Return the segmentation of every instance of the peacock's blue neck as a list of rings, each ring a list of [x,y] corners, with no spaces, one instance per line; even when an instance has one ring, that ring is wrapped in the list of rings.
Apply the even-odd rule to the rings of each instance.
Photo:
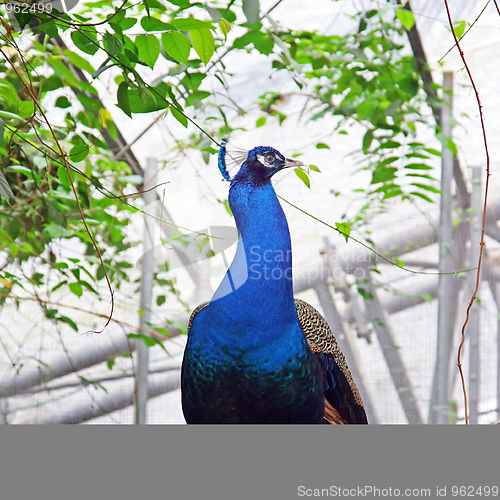
[[[293,295],[291,244],[288,226],[285,215],[269,180],[262,180],[258,182],[253,178],[236,178],[232,182],[229,197],[230,207],[235,217],[240,236],[235,257],[224,279],[215,294],[213,300],[220,299],[225,302],[233,304],[234,308],[226,308],[238,316],[243,316],[257,325],[261,321],[268,324],[270,317],[282,325],[297,321]]]

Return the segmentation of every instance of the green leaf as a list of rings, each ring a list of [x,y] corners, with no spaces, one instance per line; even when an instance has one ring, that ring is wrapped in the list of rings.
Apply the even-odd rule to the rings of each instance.
[[[368,150],[372,142],[373,138],[373,129],[368,129],[363,138],[362,143],[362,149],[365,154]]]
[[[200,150],[203,151],[213,155],[218,153],[218,151],[211,147],[207,147]]]
[[[15,106],[19,98],[18,93],[15,87],[8,80],[4,79],[0,79],[0,92],[2,97],[2,101],[7,102],[11,107]]]
[[[152,347],[156,345],[159,345],[164,351],[168,353],[163,343],[160,339],[143,334],[128,334],[127,337],[133,339],[142,340],[147,347]]]
[[[68,188],[71,186],[70,178],[69,177],[65,166],[64,165],[60,165],[57,170],[57,175],[63,187]]]
[[[227,39],[227,35],[228,35],[232,28],[232,26],[230,22],[226,19],[225,18],[221,18],[220,20],[219,18],[219,28],[224,37],[225,41]]]
[[[187,64],[190,52],[191,45],[187,37],[183,34],[179,32],[169,32],[162,34],[162,43],[168,55],[177,61],[182,63]]]
[[[131,118],[131,111],[129,99],[128,83],[124,81],[118,86],[117,93],[118,107],[127,115]]]
[[[401,145],[399,142],[391,140],[388,140],[384,142],[379,146],[379,149],[394,149],[400,147]]]
[[[69,286],[70,291],[78,297],[81,297],[83,294],[83,290],[82,286],[78,283],[70,283]]]
[[[107,361],[107,366],[110,371],[114,366],[116,362],[116,357],[114,356],[110,356]]]
[[[459,39],[462,37],[466,29],[468,24],[466,21],[462,20],[463,21],[457,21],[453,23],[454,30],[457,37]]]
[[[170,336],[170,332],[168,329],[160,327],[153,327],[154,330],[162,335],[166,337],[168,337]]]
[[[137,23],[137,19],[133,18],[126,17],[121,20],[118,23],[123,31],[125,31],[131,28]]]
[[[378,103],[375,99],[366,99],[358,105],[356,109],[357,114],[359,120],[364,120],[370,116],[376,110]]]
[[[21,173],[30,179],[34,180],[37,182],[42,182],[41,178],[29,168],[21,165],[14,165],[6,167],[9,171],[16,173]]]
[[[99,294],[87,281],[81,280],[80,279],[79,284],[85,287],[90,291],[96,295],[100,295]],[[93,276],[92,277],[93,279]]]
[[[89,147],[86,143],[82,143],[74,146],[70,149],[69,155],[72,162],[78,162],[82,161],[88,156],[89,152]]]
[[[405,155],[406,158],[414,158],[425,159],[429,159],[429,156],[421,153],[410,153]]]
[[[419,197],[424,200],[431,203],[434,203],[434,200],[433,200],[424,194],[419,192],[411,192],[408,194],[413,195]]]
[[[53,319],[55,318],[58,311],[57,309],[50,309],[46,308],[48,309],[44,309],[45,315],[48,319]]]
[[[161,83],[153,88],[155,90],[142,88],[129,90],[130,109],[132,113],[148,113],[153,111],[164,110],[168,107],[168,103],[165,97],[169,91],[169,86],[164,82]]]
[[[405,266],[405,262],[400,260],[395,257],[393,257],[393,261],[400,267],[404,267]]]
[[[422,163],[416,163],[414,164],[410,164],[405,166],[404,168],[408,169],[417,170],[431,170],[434,168],[430,166]]]
[[[243,0],[243,5],[242,5],[245,16],[249,25],[252,26],[258,22],[259,22],[259,17],[260,9],[259,0]]]
[[[2,116],[9,119],[13,119],[23,121],[23,118],[20,116],[14,113],[9,112],[1,110],[0,111],[0,116]]]
[[[338,231],[345,237],[346,243],[348,242],[349,236],[351,232],[351,228],[349,223],[345,222],[336,222],[335,225]]]
[[[188,87],[193,90],[198,90],[202,82],[206,77],[206,75],[201,73],[189,73],[183,78],[182,83],[187,87]]]
[[[304,184],[310,189],[310,180],[308,175],[305,171],[300,168],[295,168],[294,171],[297,176],[300,180],[301,179]]]
[[[162,295],[157,297],[157,301],[156,301],[158,306],[159,306],[163,305],[166,301],[166,296],[164,295]]]
[[[176,118],[176,120],[180,122],[183,126],[187,128],[188,124],[188,120],[186,116],[183,113],[173,106],[170,106],[169,109],[174,117]]]
[[[154,31],[170,31],[175,29],[174,25],[166,23],[158,19],[153,17],[146,16],[141,19],[141,25],[144,29],[144,30],[149,32]]]
[[[233,217],[234,217],[234,214],[233,214],[229,204],[228,198],[223,201],[224,207],[229,215]]]
[[[60,316],[56,317],[56,319],[61,322],[65,323],[72,327],[74,330],[78,332],[78,328],[75,322],[69,318],[65,316]]]
[[[55,22],[55,19],[50,19],[48,20],[43,22],[37,26],[34,30],[37,34],[40,34],[45,33],[48,37],[49,38],[55,38],[57,37],[59,33],[58,28]]]
[[[398,187],[397,186],[393,188],[384,193],[383,200],[386,200],[390,198],[403,195],[403,191]]]
[[[320,168],[313,164],[309,164],[311,165],[308,165],[309,169],[316,172],[321,172]]]
[[[89,109],[98,113],[99,104],[97,100],[94,98],[82,93],[77,94],[77,99],[83,104],[85,108]]]
[[[56,224],[52,224],[45,227],[44,230],[51,238],[58,238],[69,237],[74,235],[75,231],[65,229],[65,228],[59,225]]]
[[[82,69],[86,71],[90,74],[94,74],[95,70],[89,62],[84,58],[74,52],[67,49],[63,51],[66,56],[70,62],[72,64],[78,68]]]
[[[439,157],[441,156],[441,152],[435,149],[431,148],[423,148],[424,150],[425,151],[431,154]]]
[[[267,118],[268,117],[259,117],[256,122],[256,126],[257,128],[261,127],[266,124]]]
[[[182,8],[188,8],[190,5],[190,1],[188,0],[167,0],[172,4],[178,6]]]
[[[449,149],[454,155],[458,155],[458,150],[455,144],[452,139],[448,136],[447,136],[440,132],[436,133],[436,137],[441,143],[445,147]]]
[[[173,20],[171,23],[174,27],[181,31],[187,31],[205,29],[214,29],[214,27],[211,23],[199,20],[192,17],[187,18]]]
[[[394,156],[386,158],[379,163],[378,162],[377,169],[380,169],[394,162],[400,158],[396,156]]]
[[[441,194],[441,192],[439,189],[429,185],[426,185],[418,183],[411,183],[411,185],[415,186],[420,188],[434,193]]]
[[[95,31],[84,30],[78,31],[80,30],[71,32],[71,38],[74,44],[83,52],[90,55],[94,55],[99,49],[99,45],[96,41],[97,39]]]
[[[71,107],[71,103],[70,102],[66,96],[59,96],[56,101],[55,106],[61,108],[65,109]]]
[[[104,35],[104,45],[106,50],[111,56],[115,56],[121,53],[121,51],[123,44],[118,38],[118,37],[106,31]]]
[[[190,36],[193,47],[202,61],[206,64],[209,62],[215,50],[215,41],[210,29],[204,28],[202,29],[195,29],[190,32]]]
[[[78,376],[83,385],[84,386],[88,386],[90,385],[94,387],[94,389],[99,390],[99,389],[103,390],[106,394],[108,393],[107,389],[99,382],[98,381],[90,380],[82,376]]]
[[[366,300],[371,300],[374,298],[373,294],[362,287],[359,287],[358,285],[358,293]]]
[[[198,244],[198,248],[201,253],[203,250],[210,241],[210,238],[207,236],[206,235]]]
[[[158,39],[155,35],[149,34],[141,35],[136,37],[135,42],[137,48],[139,52],[139,57],[153,70],[155,63],[158,58],[160,51],[160,43]]]
[[[187,335],[188,331],[187,325],[181,321],[175,320],[166,319],[166,322],[171,325],[179,331],[179,334],[183,335]]]
[[[428,302],[432,302],[436,299],[431,295],[426,293],[422,293],[418,295],[425,301]]]
[[[436,178],[426,174],[420,174],[415,173],[411,174],[407,174],[407,177],[416,177],[426,179],[433,181],[437,181],[439,179],[436,179]]]
[[[32,116],[34,114],[35,110],[35,103],[32,101],[19,101],[17,104],[17,113],[24,118],[28,118]]]
[[[317,143],[316,146],[317,149],[330,149],[330,146],[325,143],[319,142],[321,143]]]
[[[150,10],[152,9],[156,9],[160,11],[165,11],[165,7],[157,0],[141,0],[144,5],[148,13],[148,15],[151,15]]]
[[[6,200],[9,205],[10,205],[10,200],[14,200],[14,195],[9,185],[7,180],[3,174],[4,173],[0,172],[0,196]]]
[[[28,100],[26,101],[19,101],[17,110],[20,116],[24,118],[28,118],[32,116],[34,114],[35,110],[35,104],[32,100]]]
[[[114,22],[110,21],[109,24],[109,25],[113,30],[115,34],[119,37],[119,39],[123,41],[123,31],[121,25],[118,24]]]
[[[396,173],[398,169],[394,167],[390,167],[388,168],[378,169],[374,172],[372,177],[371,184],[386,182],[395,178],[396,177]]]
[[[3,146],[4,140],[4,131],[5,127],[4,122],[0,117],[0,147]]]
[[[408,31],[412,29],[415,24],[415,20],[413,12],[404,8],[400,8],[396,13],[397,18],[399,19],[404,28]]]
[[[243,48],[252,43],[257,50],[261,53],[265,55],[269,55],[273,51],[274,43],[273,39],[266,33],[254,30],[249,32],[233,41],[233,47],[237,49]]]

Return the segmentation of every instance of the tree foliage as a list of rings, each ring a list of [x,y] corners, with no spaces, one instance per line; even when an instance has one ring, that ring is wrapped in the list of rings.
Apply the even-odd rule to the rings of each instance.
[[[162,111],[189,129],[189,146],[199,149],[205,160],[216,151],[218,140],[232,132],[227,108],[221,105],[205,82],[209,76],[217,79],[227,91],[227,71],[223,62],[227,52],[239,52],[243,61],[247,54],[258,53],[270,59],[273,71],[286,72],[296,81],[297,93],[304,101],[304,120],[324,120],[328,131],[316,148],[328,148],[332,136],[349,134],[352,127],[363,127],[364,133],[357,154],[360,168],[371,171],[371,183],[358,189],[372,207],[383,207],[386,202],[417,198],[432,202],[437,189],[432,172],[432,157],[440,154],[418,139],[419,131],[430,128],[451,148],[456,147],[431,121],[423,85],[412,55],[405,48],[405,31],[413,27],[413,14],[388,1],[378,9],[356,14],[356,28],[344,36],[294,30],[278,24],[266,13],[261,11],[257,0],[211,2],[205,5],[184,0],[141,0],[136,2],[125,0],[122,4],[100,1],[85,2],[72,12],[7,13],[6,6],[0,8],[0,77],[0,206],[1,304],[29,287],[38,297],[66,286],[77,298],[89,293],[101,298],[97,285],[107,281],[110,289],[118,287],[132,265],[119,255],[132,243],[126,236],[131,214],[139,210],[134,193],[142,180],[127,162],[116,159],[110,145],[119,137],[119,129],[99,98],[98,83],[112,73],[117,106],[128,116]],[[269,120],[287,121],[286,95],[273,92],[262,95],[258,102],[260,115],[255,126],[265,126]],[[362,222],[364,215],[357,212],[336,225],[347,240],[353,224]],[[63,240],[82,251],[78,258],[61,258],[57,249]],[[40,301],[49,319],[62,321],[77,329],[75,322]],[[311,168],[295,173],[308,186]],[[54,125],[50,118],[54,109],[65,116]],[[159,67],[168,69],[159,77],[152,71]],[[194,111],[206,117],[201,122],[194,118]],[[244,115],[249,111],[235,106],[237,114]]]

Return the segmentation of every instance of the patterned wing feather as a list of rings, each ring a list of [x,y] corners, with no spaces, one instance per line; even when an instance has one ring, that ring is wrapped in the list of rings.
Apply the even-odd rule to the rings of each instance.
[[[207,301],[208,302],[204,302],[197,306],[192,312],[189,319],[188,324],[188,334],[191,327],[195,317],[199,312],[207,306],[208,306],[209,302]]]
[[[325,319],[316,309],[306,302],[299,299],[295,299],[299,322],[311,349],[317,358],[323,370],[325,379],[325,420],[332,424],[367,424],[367,419],[362,400],[353,379],[343,354],[334,335]]]

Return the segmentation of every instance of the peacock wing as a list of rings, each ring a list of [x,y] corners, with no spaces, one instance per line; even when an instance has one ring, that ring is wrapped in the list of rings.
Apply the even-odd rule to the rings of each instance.
[[[206,301],[208,302],[204,302],[197,306],[192,312],[189,318],[188,325],[188,335],[196,315],[203,309],[207,306],[208,306],[210,302]]]
[[[303,300],[295,299],[300,325],[311,349],[322,368],[324,374],[325,390],[325,412],[324,417],[327,422],[333,424],[367,424],[367,419],[362,400],[342,352],[332,331],[323,316],[313,307]]]

